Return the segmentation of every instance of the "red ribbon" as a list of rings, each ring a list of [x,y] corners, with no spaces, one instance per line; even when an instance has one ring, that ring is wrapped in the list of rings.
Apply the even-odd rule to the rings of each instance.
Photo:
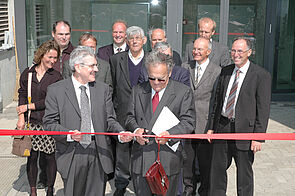
[[[166,138],[187,139],[211,139],[234,140],[295,140],[295,133],[217,133],[215,134],[189,134],[171,135],[161,136],[161,138]],[[7,130],[3,129],[1,130],[0,131],[0,136],[26,135],[64,135],[73,134],[75,133],[64,131],[46,131],[24,130]],[[139,134],[127,133],[115,133],[101,132],[97,132],[95,133],[80,133],[83,134],[108,135],[120,135],[139,136],[143,136]],[[158,137],[160,136],[152,135],[144,135],[144,137]]]

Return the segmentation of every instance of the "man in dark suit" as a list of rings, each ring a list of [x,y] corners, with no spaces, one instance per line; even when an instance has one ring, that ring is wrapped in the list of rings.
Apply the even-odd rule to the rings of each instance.
[[[208,127],[208,119],[210,107],[212,111],[212,103],[214,99],[214,95],[217,79],[222,68],[211,62],[208,57],[211,53],[212,45],[208,39],[202,38],[197,38],[194,43],[193,53],[194,59],[188,63],[183,64],[182,66],[190,71],[190,80],[192,89],[194,93],[196,113],[196,125],[195,134],[202,134],[207,133]],[[209,174],[210,170],[212,149],[207,140],[185,140],[185,151],[187,155],[187,159],[184,160],[183,172],[185,189],[183,195],[186,196],[195,194],[197,178],[195,166],[195,159],[198,160],[200,180],[201,184],[198,190],[199,196],[207,196],[209,191],[209,181],[210,183]]]
[[[188,70],[180,66],[173,66],[173,67],[170,78],[174,80],[182,83],[185,84],[190,87],[190,74]],[[156,43],[153,50],[162,52],[163,53],[172,57],[172,50],[170,44],[169,44],[166,42],[160,42]],[[141,71],[139,78],[139,83],[141,83],[145,81],[148,81],[148,73],[146,68],[144,66],[143,69]]]
[[[126,43],[126,34],[127,24],[125,21],[121,20],[118,20],[113,23],[112,30],[113,43],[99,48],[98,51],[97,56],[102,59],[108,62],[109,62],[110,55],[111,56],[120,52],[127,51],[129,48],[127,44]]]
[[[110,58],[111,73],[113,82],[113,98],[114,106],[117,116],[119,122],[123,127],[125,122],[127,111],[127,107],[131,93],[131,90],[133,86],[137,85],[139,76],[143,65],[143,61],[145,54],[143,47],[147,40],[145,35],[143,29],[137,26],[131,26],[126,30],[127,38],[127,43],[129,46],[129,51],[122,52],[112,56]],[[116,151],[115,185],[116,189],[114,196],[124,195],[126,188],[129,183],[130,177],[129,167],[130,157],[130,144],[123,144],[117,142]]]
[[[189,134],[195,129],[195,116],[194,101],[192,91],[189,87],[181,83],[169,79],[173,63],[172,57],[153,50],[146,58],[145,63],[149,76],[149,82],[140,83],[132,89],[132,93],[129,104],[126,122],[126,129],[130,130],[137,134],[153,134],[151,131],[164,106],[168,107],[171,112],[179,119],[179,123],[168,130],[164,130],[159,135]],[[157,159],[158,143],[161,144],[159,155],[160,160],[169,179],[169,188],[166,195],[172,196],[177,194],[177,189],[179,180],[179,176],[182,164],[182,146],[180,143],[175,152],[166,145],[168,143],[171,145],[180,140],[173,139],[168,142],[168,138],[149,139],[139,135],[134,142],[132,147],[131,166],[132,179],[136,195],[147,196],[153,196],[145,178],[145,175],[148,170]]]
[[[112,86],[112,81],[111,77],[110,66],[108,62],[100,58],[97,58],[98,64],[98,72],[96,72],[96,81],[100,81]],[[94,35],[93,35],[89,33],[85,33],[81,35],[79,39],[79,45],[82,46],[86,46],[91,47],[96,53],[97,41],[97,40]],[[64,79],[71,77],[71,76],[73,72],[70,67],[69,65],[69,61],[67,61],[64,63],[62,75]]]
[[[261,67],[247,60],[252,53],[250,40],[243,38],[237,38],[233,43],[231,53],[233,64],[223,68],[220,75],[216,91],[216,96],[208,133],[262,133],[266,132],[270,109],[271,87],[271,74]],[[227,184],[227,169],[230,167],[233,157],[235,161],[237,169],[237,194],[240,195],[252,196],[254,191],[253,172],[252,165],[254,161],[254,154],[261,149],[262,141],[236,140],[213,140],[213,151],[211,171],[210,196],[225,196]]]
[[[162,29],[158,28],[154,29],[149,30],[149,37],[151,45],[152,51],[154,48],[156,43],[161,42],[167,42],[166,31]],[[182,62],[180,55],[175,51],[173,49],[173,60],[176,66],[181,66]]]
[[[112,132],[122,132],[124,130],[116,120],[110,93],[109,86],[99,81],[95,82],[95,72],[97,72],[97,67],[96,54],[90,47],[82,46],[78,46],[72,53],[70,57],[70,65],[75,71],[72,77],[49,86],[45,102],[46,106],[43,122],[46,130],[57,131],[66,131],[73,132],[73,135],[67,135],[55,136],[56,142],[56,156],[57,168],[64,182],[64,192],[65,196],[98,195],[105,195],[105,190],[107,175],[113,171],[113,157],[111,149],[109,136],[103,135],[98,136],[94,135],[82,135],[83,131],[92,133],[109,131]],[[132,138],[128,136],[121,136],[119,140],[125,142],[129,142]]]
[[[216,22],[210,18],[204,17],[206,18],[201,18],[198,22],[198,28],[199,36],[207,39],[211,41],[212,46],[212,50],[209,56],[210,61],[219,66],[223,67],[228,65],[232,63],[231,62],[229,54],[229,50],[227,46],[220,43],[212,40],[212,37],[215,33],[216,26]],[[193,42],[190,43],[186,45],[186,53],[184,58],[186,62],[193,60],[193,52],[192,54],[193,46]]]

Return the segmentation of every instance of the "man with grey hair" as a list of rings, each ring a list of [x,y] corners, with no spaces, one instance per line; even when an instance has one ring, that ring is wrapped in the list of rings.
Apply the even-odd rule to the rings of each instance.
[[[97,54],[98,57],[108,62],[109,62],[110,55],[111,56],[120,52],[127,51],[129,48],[127,44],[126,43],[126,35],[127,23],[123,20],[117,20],[113,23],[112,28],[112,33],[113,43],[99,48]]]
[[[180,66],[173,66],[173,67],[170,78],[174,80],[182,83],[188,85],[186,86],[190,86],[190,74],[188,70]],[[172,56],[172,50],[170,44],[166,42],[157,42],[154,47],[154,51],[158,51],[165,54],[170,56],[171,58]],[[141,74],[140,72],[139,81],[140,83],[144,81],[148,81],[148,76],[147,69],[143,68]]]
[[[139,76],[143,65],[143,61],[145,54],[143,47],[147,40],[145,35],[143,29],[137,26],[131,26],[126,30],[127,38],[127,43],[129,47],[129,51],[122,52],[114,55],[110,57],[110,61],[111,71],[113,86],[113,98],[114,106],[119,123],[123,126],[125,122],[127,110],[127,105],[131,92],[133,86],[137,85]],[[115,182],[116,190],[114,196],[124,195],[126,188],[129,183],[130,177],[129,167],[130,157],[130,144],[123,144],[116,142],[116,157],[115,178]]]
[[[141,135],[146,134],[153,134],[152,129],[163,108],[166,107],[178,118],[180,122],[171,128],[160,133],[159,136],[181,134],[190,134],[195,128],[195,115],[194,100],[192,91],[188,86],[173,80],[169,79],[173,65],[172,57],[157,51],[153,51],[146,56],[145,65],[148,71],[148,75],[149,81],[141,83],[134,87],[128,103],[128,112],[125,127],[129,130]],[[131,154],[131,171],[134,188],[136,195],[152,196],[152,193],[146,180],[145,175],[148,170],[157,159],[158,147],[158,142],[161,146],[159,152],[160,160],[164,168],[169,180],[169,188],[166,194],[170,196],[177,195],[179,176],[182,164],[182,156],[181,152],[183,148],[181,144],[177,147],[176,151],[171,150],[166,144],[172,145],[180,141],[179,139],[172,139],[168,142],[168,138],[146,138],[142,136],[138,136],[133,144]]]
[[[167,42],[166,31],[163,29],[158,28],[154,29],[150,29],[149,32],[149,37],[151,45],[152,51],[155,47],[156,43],[163,42]],[[173,57],[173,60],[176,66],[181,66],[182,62],[180,55],[175,51],[173,49],[172,53],[173,52],[171,56]]]
[[[212,104],[214,97],[216,83],[222,67],[216,65],[208,58],[211,52],[212,45],[208,39],[200,37],[194,41],[193,54],[194,59],[191,61],[182,65],[182,66],[190,71],[190,75],[191,87],[194,93],[196,113],[196,128],[194,132],[196,134],[202,134],[207,133],[210,108],[212,109]],[[195,191],[197,187],[197,181],[201,182],[198,192],[200,196],[207,196],[209,191],[209,179],[212,150],[212,145],[206,140],[185,140],[185,146],[184,150],[187,155],[184,160],[183,173],[183,182],[185,186],[183,196],[195,195]]]
[[[121,125],[117,122],[111,99],[110,87],[106,84],[95,81],[95,72],[97,72],[97,65],[96,56],[94,50],[89,47],[83,46],[79,46],[71,52],[69,64],[74,73],[70,78],[63,80],[48,87],[45,103],[46,107],[43,121],[45,129],[51,131],[67,131],[73,133],[66,135],[59,135],[55,136],[56,144],[56,156],[57,168],[61,176],[64,183],[64,196],[85,195],[104,195],[107,177],[107,174],[113,172],[113,156],[111,148],[109,144],[110,140],[109,136],[103,135],[98,136],[94,134],[83,134],[81,133],[116,132],[123,132],[124,130]],[[128,136],[120,136],[119,140],[123,142],[129,142],[132,138]]]
[[[220,43],[213,40],[212,37],[215,33],[216,26],[216,22],[212,19],[208,17],[205,17],[198,20],[198,29],[199,37],[202,37],[207,39],[211,41],[212,47],[211,52],[209,56],[210,61],[219,66],[223,67],[228,65],[231,64],[230,56],[228,47],[225,45]],[[194,59],[193,54],[193,42],[192,42],[186,45],[186,53],[184,57],[185,62],[188,62]]]

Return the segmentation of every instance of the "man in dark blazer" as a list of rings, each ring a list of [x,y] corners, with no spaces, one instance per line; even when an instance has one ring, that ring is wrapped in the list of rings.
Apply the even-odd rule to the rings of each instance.
[[[124,130],[116,120],[110,93],[109,86],[99,81],[95,82],[95,72],[97,72],[97,68],[96,53],[89,47],[79,46],[71,53],[70,60],[70,65],[75,71],[72,77],[49,86],[45,102],[46,106],[43,122],[46,130],[55,131],[66,131],[73,132],[73,135],[67,135],[55,136],[56,142],[56,156],[57,168],[61,176],[64,183],[64,192],[65,196],[98,195],[105,195],[105,190],[107,175],[113,171],[113,156],[110,144],[110,140],[109,136],[103,135],[98,136],[94,135],[82,135],[81,132],[89,132],[93,133],[100,132],[122,132]],[[133,138],[127,136],[119,137],[120,141],[127,142]]]
[[[149,37],[151,45],[152,51],[155,47],[155,44],[159,42],[167,42],[166,31],[162,29],[158,28],[154,29],[150,29],[149,32]],[[180,55],[176,51],[172,50],[173,54],[172,56],[175,64],[175,66],[181,66],[182,62]]]
[[[196,125],[195,134],[202,134],[207,133],[208,127],[208,119],[210,107],[212,111],[212,103],[214,99],[214,94],[217,80],[221,70],[221,67],[211,62],[208,57],[210,55],[212,46],[209,40],[204,38],[197,38],[194,43],[193,53],[194,59],[188,63],[184,63],[182,66],[190,71],[190,83],[194,93],[196,113]],[[200,180],[201,184],[198,190],[200,196],[207,196],[209,189],[209,176],[211,161],[210,163],[212,153],[211,146],[206,140],[185,140],[185,151],[187,155],[187,159],[184,160],[183,172],[184,184],[185,185],[184,196],[193,195],[195,194],[197,178],[195,170],[195,159],[197,159],[199,164]]]
[[[120,52],[127,51],[128,51],[129,48],[127,44],[126,43],[126,34],[127,24],[125,21],[121,20],[118,20],[113,23],[112,30],[113,43],[99,48],[98,51],[97,56],[102,59],[108,62],[109,62],[110,55],[111,56]]]
[[[124,127],[127,111],[127,107],[131,93],[131,90],[133,86],[137,85],[139,76],[143,65],[143,61],[145,54],[143,47],[147,40],[145,35],[143,29],[137,26],[131,26],[126,30],[127,38],[127,43],[129,46],[129,51],[122,52],[117,54],[110,57],[110,62],[112,79],[113,83],[113,98],[114,106],[118,121]],[[116,157],[115,180],[115,184],[116,190],[114,194],[116,196],[124,195],[130,179],[129,165],[130,159],[130,144],[123,144],[116,142]]]
[[[185,84],[190,87],[190,74],[188,70],[180,66],[173,66],[173,68],[171,74],[171,79],[182,83]],[[172,53],[171,45],[166,42],[159,42],[157,43],[156,43],[153,50],[162,52],[163,53],[170,56],[174,55]],[[143,69],[141,71],[139,78],[139,83],[141,83],[145,81],[148,81],[148,73],[146,68],[144,66]]]
[[[229,50],[227,46],[220,43],[212,40],[212,37],[215,33],[216,26],[216,22],[210,18],[204,17],[206,18],[201,18],[198,22],[198,28],[199,36],[207,39],[211,41],[212,46],[212,50],[209,56],[210,61],[217,65],[223,67],[228,65],[231,64],[230,56],[229,54]],[[193,60],[193,52],[192,54],[193,46],[193,42],[187,44],[186,49],[185,57],[184,58],[186,63],[192,60]]]
[[[96,72],[96,81],[100,81],[105,83],[112,87],[112,81],[111,77],[110,66],[108,62],[100,58],[97,58],[98,64],[98,72]],[[85,33],[81,35],[79,39],[79,45],[82,46],[86,46],[91,47],[95,52],[96,50],[97,44],[97,40],[94,35],[93,35],[89,33]],[[69,61],[67,61],[64,63],[62,75],[64,79],[71,77],[71,76],[73,72],[70,67],[69,65]]]
[[[169,79],[173,65],[173,61],[171,57],[160,52],[152,51],[146,58],[145,62],[149,75],[149,82],[140,83],[132,89],[132,93],[129,104],[126,122],[126,129],[132,131],[137,134],[153,134],[151,131],[164,106],[168,107],[171,112],[181,121],[173,127],[160,133],[160,136],[164,135],[187,134],[191,133],[195,127],[195,116],[194,101],[192,91],[189,87],[181,83]],[[131,171],[135,194],[143,196],[153,196],[145,178],[145,175],[148,170],[157,159],[158,143],[161,144],[160,151],[160,160],[169,179],[169,188],[166,195],[177,195],[179,176],[182,164],[182,146],[180,143],[176,151],[174,151],[164,144],[168,143],[171,145],[178,141],[174,139],[168,142],[168,138],[149,139],[138,135],[132,146],[131,159]]]
[[[231,53],[233,64],[223,68],[220,75],[216,91],[216,95],[208,133],[262,133],[266,132],[269,117],[271,92],[271,74],[261,67],[247,60],[252,53],[250,40],[243,38],[237,38],[233,43]],[[210,196],[225,196],[227,184],[227,169],[230,167],[233,157],[235,161],[237,169],[237,194],[240,195],[252,196],[254,191],[253,172],[252,166],[254,161],[254,154],[261,150],[262,141],[248,140],[213,140],[213,151],[211,173]]]

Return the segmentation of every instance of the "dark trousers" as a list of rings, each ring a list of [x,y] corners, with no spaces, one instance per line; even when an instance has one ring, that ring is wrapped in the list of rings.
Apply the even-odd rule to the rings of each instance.
[[[226,196],[227,180],[227,169],[230,167],[233,157],[237,168],[237,192],[238,196],[252,196],[254,188],[253,179],[253,172],[252,167],[254,160],[254,153],[250,150],[241,150],[237,149],[235,140],[213,140],[213,152],[211,169],[210,182],[210,196]],[[222,119],[218,128],[218,132],[222,133],[235,132],[235,127],[234,122],[230,122]]]
[[[28,157],[27,162],[27,174],[30,187],[36,187],[36,185],[38,170],[37,162],[38,158],[39,155],[44,157],[45,161],[46,162],[47,162],[45,170],[47,177],[47,183],[49,187],[53,187],[55,182],[57,169],[56,164],[55,157],[55,153],[49,154],[42,152],[31,150],[31,156]]]
[[[116,145],[116,155],[115,174],[115,187],[119,189],[123,189],[127,187],[131,179],[129,169],[130,169],[131,143],[132,142],[127,143],[123,143],[117,142]]]
[[[195,140],[189,140],[185,141],[184,149],[185,151],[185,156],[183,170],[184,171],[183,180],[186,189],[190,189],[193,190],[193,194],[196,190],[197,186],[197,175],[199,175],[201,184],[198,190],[199,195],[202,196],[207,196],[209,191],[210,179],[210,172],[212,152],[212,145],[206,140],[199,140],[193,139]]]
[[[138,175],[133,173],[132,176],[132,180],[135,192],[135,195],[140,196],[151,196],[153,195],[146,180],[143,176],[142,174]],[[175,174],[177,175],[167,176],[169,181],[169,188],[166,194],[166,196],[175,196],[177,195],[177,191],[179,179],[180,174]]]
[[[105,195],[105,190],[106,186],[107,176],[103,169],[96,150],[95,141],[92,141],[90,145],[85,149],[78,143],[76,147],[73,159],[71,164],[69,171],[68,179],[63,179],[64,185],[64,196],[81,196],[92,195],[101,196]]]

